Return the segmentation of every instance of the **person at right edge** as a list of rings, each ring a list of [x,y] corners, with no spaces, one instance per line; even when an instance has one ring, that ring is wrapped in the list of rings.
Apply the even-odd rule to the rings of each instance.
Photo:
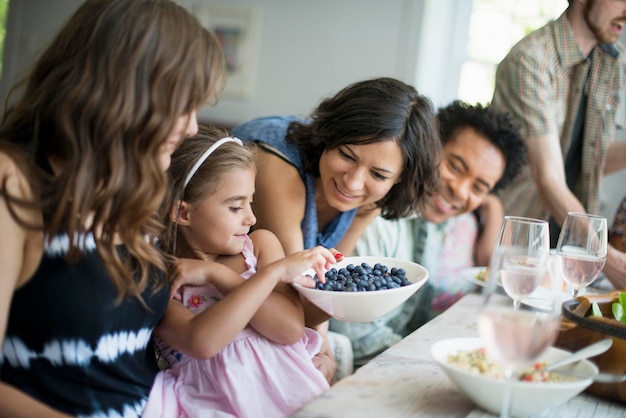
[[[527,148],[528,166],[510,186],[500,192],[506,214],[550,220],[551,246],[555,248],[560,228],[568,212],[598,213],[600,187],[603,175],[622,169],[626,166],[626,141],[615,141],[617,108],[621,100],[626,60],[624,46],[617,41],[626,23],[626,1],[606,0],[569,0],[569,5],[560,17],[525,37],[513,47],[497,68],[495,90],[491,105],[493,109],[508,112],[519,126]],[[604,273],[616,288],[626,288],[626,254],[609,245]]]

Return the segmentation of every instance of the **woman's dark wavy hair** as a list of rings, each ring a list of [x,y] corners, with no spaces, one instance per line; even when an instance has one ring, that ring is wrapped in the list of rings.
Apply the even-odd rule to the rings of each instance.
[[[503,153],[505,160],[505,168],[502,176],[491,191],[496,191],[505,187],[515,179],[526,163],[526,151],[524,143],[518,128],[511,117],[506,113],[494,110],[489,107],[480,104],[472,105],[458,100],[445,107],[439,109],[437,116],[439,124],[440,136],[443,144],[454,139],[457,132],[461,129],[471,127],[479,134],[483,135],[498,149]]]
[[[325,99],[312,113],[310,123],[293,122],[289,125],[287,140],[298,144],[305,171],[319,177],[319,161],[324,150],[334,149],[342,145],[361,145],[387,141],[396,141],[401,147],[404,163],[400,181],[394,185],[386,196],[375,204],[382,209],[382,216],[388,219],[400,218],[422,208],[427,198],[437,189],[439,182],[438,165],[441,149],[434,113],[431,101],[418,93],[414,87],[392,78],[379,78],[357,82],[343,89],[333,97]]]
[[[96,228],[83,225],[88,216],[93,216],[93,225],[103,229],[96,237],[97,248],[117,289],[120,300],[126,295],[139,296],[149,284],[162,285],[162,275],[152,273],[165,268],[163,258],[153,242],[163,226],[155,217],[167,187],[167,178],[159,162],[160,151],[179,118],[217,100],[222,92],[226,76],[223,52],[215,37],[187,10],[171,0],[87,0],[73,14],[34,64],[32,71],[11,90],[11,94],[22,93],[11,107],[7,98],[6,111],[0,126],[0,147],[20,149],[31,165],[23,168],[38,196],[38,202],[22,202],[8,195],[4,178],[1,194],[11,206],[18,205],[41,208],[45,225],[27,225],[13,212],[13,217],[25,227],[38,227],[50,237],[62,232],[68,232],[70,247],[66,260],[73,262],[79,259],[78,237]],[[115,235],[121,238],[129,256],[121,258],[115,248]],[[61,171],[53,174],[47,161],[53,156]]]

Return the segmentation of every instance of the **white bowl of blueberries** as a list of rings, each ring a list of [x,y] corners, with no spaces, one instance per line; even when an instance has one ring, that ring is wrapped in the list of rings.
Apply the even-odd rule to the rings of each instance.
[[[332,269],[325,273],[325,284],[318,280],[317,288],[308,288],[298,285],[293,285],[304,297],[331,316],[341,321],[354,322],[368,322],[376,320],[400,305],[424,285],[428,278],[428,272],[424,267],[416,263],[395,258],[371,256],[367,257],[347,257],[333,265]]]

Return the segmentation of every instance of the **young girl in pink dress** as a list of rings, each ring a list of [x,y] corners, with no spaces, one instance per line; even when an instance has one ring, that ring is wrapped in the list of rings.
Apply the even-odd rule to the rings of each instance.
[[[177,291],[172,304],[182,304],[194,315],[203,312],[202,333],[197,335],[198,352],[182,353],[166,343],[175,329],[160,334],[157,328],[157,345],[170,366],[158,374],[144,413],[144,417],[277,417],[289,415],[328,388],[328,382],[310,359],[319,351],[322,340],[318,333],[304,326],[304,314],[297,292],[289,284],[281,282],[264,293],[249,292],[232,299],[223,296],[255,274],[257,269],[284,258],[284,253],[278,239],[268,230],[249,231],[256,221],[251,205],[255,188],[255,164],[253,151],[236,139],[226,138],[221,130],[205,128],[196,137],[187,139],[173,155],[170,171],[171,195],[167,202],[168,213],[164,220],[168,232],[160,242],[164,250],[180,258],[174,262],[176,275],[171,288],[176,289],[178,283],[187,283]],[[247,319],[248,325],[235,329],[228,321],[234,317]],[[223,275],[225,266],[238,274]],[[328,251],[326,263],[337,253]],[[188,283],[208,284],[194,287]],[[327,251],[319,246],[314,251]]]

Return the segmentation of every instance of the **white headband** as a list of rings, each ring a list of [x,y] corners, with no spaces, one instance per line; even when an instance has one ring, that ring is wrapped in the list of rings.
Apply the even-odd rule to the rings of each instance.
[[[183,190],[186,188],[191,179],[195,174],[199,168],[206,160],[218,147],[227,142],[235,142],[242,146],[244,145],[241,140],[235,137],[224,137],[216,142],[212,145],[203,153],[192,167],[187,175],[187,176],[183,185]]]

